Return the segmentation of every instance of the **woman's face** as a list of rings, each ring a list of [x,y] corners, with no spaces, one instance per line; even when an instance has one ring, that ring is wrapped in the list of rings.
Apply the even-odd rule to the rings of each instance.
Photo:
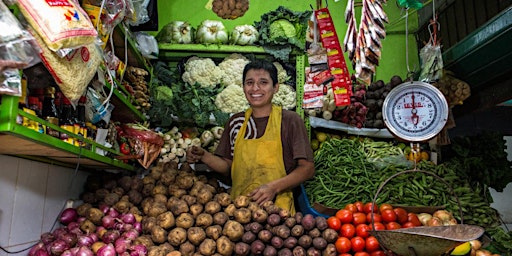
[[[252,69],[247,71],[245,80],[243,85],[243,89],[246,97],[251,107],[259,107],[269,105],[271,105],[272,100],[274,93],[276,93],[278,89],[278,84],[274,88],[273,82],[268,72],[262,69]]]

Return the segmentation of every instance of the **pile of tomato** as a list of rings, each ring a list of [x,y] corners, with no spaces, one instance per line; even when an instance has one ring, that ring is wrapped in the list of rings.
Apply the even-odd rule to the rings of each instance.
[[[339,256],[382,256],[386,255],[380,245],[378,239],[369,233],[374,228],[377,230],[388,230],[413,227],[422,225],[416,214],[407,211],[400,207],[394,207],[389,204],[374,205],[372,202],[364,203],[359,201],[354,203],[348,204],[342,209],[338,210],[335,215],[328,218],[327,220],[329,227],[340,233],[335,245]],[[372,207],[373,209],[373,224],[372,221]]]

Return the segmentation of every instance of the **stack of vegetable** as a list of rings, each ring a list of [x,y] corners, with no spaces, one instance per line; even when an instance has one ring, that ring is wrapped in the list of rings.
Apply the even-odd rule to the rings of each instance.
[[[393,88],[402,83],[401,77],[395,74],[388,83],[384,83],[384,81],[380,80],[373,82],[368,86],[364,101],[364,105],[368,107],[368,112],[366,118],[365,127],[370,128],[384,128],[384,124],[383,120],[382,111],[383,102],[387,95]]]
[[[453,106],[462,104],[464,100],[466,100],[471,94],[471,92],[469,84],[461,80],[456,78],[452,73],[448,71],[444,71],[442,78],[432,84],[440,90],[446,98],[448,102],[449,106]]]
[[[149,102],[150,98],[148,91],[148,84],[147,79],[149,72],[143,69],[130,66],[125,70],[125,76],[127,80],[131,86],[130,94],[131,92],[134,97],[135,103],[135,107],[144,111],[148,110],[151,106]]]
[[[227,19],[235,19],[243,16],[248,9],[249,7],[249,0],[213,0],[212,5],[212,11],[217,14],[220,18]]]

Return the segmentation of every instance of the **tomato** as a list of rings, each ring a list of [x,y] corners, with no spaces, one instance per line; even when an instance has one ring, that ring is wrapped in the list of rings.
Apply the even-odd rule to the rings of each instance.
[[[372,227],[371,223],[369,226],[370,230],[373,230],[374,227],[376,231],[381,230],[385,230],[386,228],[384,224],[379,222],[375,222],[375,224],[374,222]]]
[[[345,209],[341,209],[337,211],[335,215],[341,222],[342,223],[351,223],[353,219],[353,213],[349,210]]]
[[[370,227],[366,224],[358,224],[356,227],[356,235],[363,238],[367,238],[370,235],[368,231],[370,230]]]
[[[351,249],[351,240],[345,237],[340,237],[336,240],[335,245],[336,249],[339,254],[346,253],[350,251]]]
[[[401,228],[401,225],[399,223],[395,222],[389,222],[384,226],[386,226],[386,230],[392,230]]]
[[[348,204],[343,208],[352,212],[356,212],[357,211],[357,207],[352,203],[350,204]]]
[[[341,223],[340,219],[335,216],[332,216],[327,219],[327,223],[329,227],[330,228],[336,231],[339,231],[341,227],[342,223]]]
[[[352,254],[348,253],[342,253],[340,254],[336,255],[338,256],[354,256]]]
[[[340,235],[344,237],[350,238],[354,237],[355,233],[356,233],[356,229],[354,225],[347,223],[345,225],[344,223],[341,227]]]
[[[365,248],[365,240],[363,238],[356,236],[351,239],[352,251],[355,252],[362,252]]]
[[[411,222],[404,222],[406,223],[402,224],[402,228],[406,228],[415,227],[415,225]]]
[[[387,254],[382,250],[376,250],[378,251],[371,252],[370,255],[371,256],[386,256]]]
[[[129,155],[130,153],[130,147],[128,143],[124,142],[122,144],[121,142],[120,148],[120,152],[125,155]]]
[[[375,212],[373,218],[374,222],[382,222],[382,218],[380,214],[376,213]],[[369,225],[372,221],[372,218],[371,213],[368,213],[366,216],[366,220]]]
[[[366,251],[371,253],[372,252],[376,251],[380,249],[380,245],[376,237],[372,236],[368,236],[365,241],[365,245]]]
[[[354,203],[355,206],[358,212],[364,212],[364,203],[360,201],[358,201]]]
[[[396,221],[397,217],[396,213],[391,209],[385,209],[381,214],[383,222],[392,222]]]
[[[373,208],[373,212],[376,213],[380,210],[379,209],[377,205],[375,205],[371,202],[367,202],[366,205],[365,203],[363,209],[366,214],[367,212],[367,214],[372,212],[372,208]]]
[[[416,226],[422,226],[422,225],[419,219],[415,213],[408,213],[408,221],[411,222]]]
[[[392,205],[387,203],[384,203],[380,205],[379,208],[379,212],[380,212],[386,209],[393,209],[393,206]]]
[[[363,252],[357,252],[353,255],[356,256],[369,256],[371,255],[367,252],[361,251]]]
[[[353,213],[353,218],[352,223],[355,225],[366,223],[366,214],[362,212],[355,212],[357,213]]]
[[[398,207],[393,209],[397,217],[397,222],[401,224],[402,224],[408,221],[407,212],[405,209]]]

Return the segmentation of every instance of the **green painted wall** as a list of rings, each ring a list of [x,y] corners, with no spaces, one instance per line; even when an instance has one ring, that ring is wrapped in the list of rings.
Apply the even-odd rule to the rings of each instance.
[[[388,35],[383,41],[382,56],[380,63],[376,71],[375,81],[380,79],[387,81],[394,75],[400,75],[403,79],[407,76],[405,30],[405,13],[401,9],[397,7],[394,1],[389,1],[384,7],[390,21],[386,29]],[[159,20],[159,26],[160,28],[171,21],[176,20],[188,21],[193,27],[197,27],[202,20],[207,19],[212,19],[221,20],[214,12],[205,8],[208,0],[158,0]],[[256,21],[260,20],[261,15],[269,11],[277,9],[280,4],[292,10],[300,11],[311,9],[310,5],[315,5],[317,1],[289,0],[250,0],[250,5],[249,9],[244,16],[234,20],[221,19],[228,30],[231,30],[234,26],[242,24],[252,24]],[[344,21],[344,13],[347,1],[342,1],[327,1],[329,10],[333,18],[340,43],[342,43],[348,25]],[[410,11],[408,26],[409,36],[409,66],[411,71],[418,68],[419,66],[416,42],[413,33],[417,28],[417,15],[412,11]],[[359,11],[356,15],[357,22],[359,20]],[[360,6],[355,8],[360,11]],[[348,64],[351,71],[351,64]]]

